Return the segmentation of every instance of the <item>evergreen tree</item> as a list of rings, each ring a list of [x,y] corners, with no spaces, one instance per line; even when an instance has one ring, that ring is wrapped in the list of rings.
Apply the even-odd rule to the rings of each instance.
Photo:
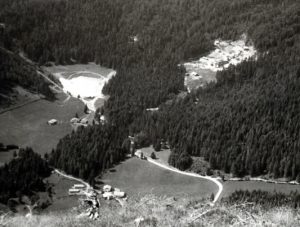
[[[152,159],[156,159],[156,156],[154,152],[152,152],[150,156]]]

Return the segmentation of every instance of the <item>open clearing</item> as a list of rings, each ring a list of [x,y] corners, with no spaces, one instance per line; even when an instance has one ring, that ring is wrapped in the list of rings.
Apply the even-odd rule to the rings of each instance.
[[[140,151],[142,151],[147,158],[147,161],[161,168],[163,168],[182,175],[195,178],[201,180],[205,180],[210,182],[214,184],[217,189],[217,193],[214,193],[214,198],[213,203],[217,202],[223,190],[223,186],[221,182],[216,178],[214,178],[210,176],[206,176],[202,175],[192,172],[186,171],[182,171],[173,167],[168,164],[168,160],[170,153],[170,149],[164,150],[165,151],[155,152],[155,151],[152,146],[150,147],[141,149]],[[155,159],[151,159],[151,153],[154,152],[156,157]]]
[[[109,184],[115,187],[121,188],[123,190],[131,197],[136,198],[142,197],[146,194],[154,194],[160,196],[170,196],[199,198],[208,197],[213,193],[217,193],[217,188],[213,183],[203,179],[199,179],[172,172],[158,167],[144,160],[141,160],[137,158],[131,158],[118,165],[112,170],[103,175],[101,181],[106,184]]]
[[[103,87],[116,73],[114,70],[108,69],[100,66],[93,63],[90,63],[86,65],[79,64],[75,65],[45,67],[44,69],[50,72],[57,77],[63,86],[64,91],[69,94],[73,97],[78,98],[87,105],[90,110],[95,111],[107,97],[102,94]]]
[[[272,192],[276,191],[279,192],[285,193],[289,193],[296,190],[300,191],[300,186],[298,185],[284,184],[277,184],[264,182],[254,181],[225,181],[227,182],[222,182],[223,186],[223,192],[222,192],[220,197],[226,197],[233,193],[234,191],[239,190],[247,190],[251,191],[256,190],[260,190]],[[167,164],[167,161],[170,154],[170,150],[169,149],[156,152],[154,151],[153,147],[147,147],[140,150],[147,156],[150,156],[151,153],[154,152],[157,158],[156,162],[159,162],[163,164]]]
[[[73,97],[66,102],[64,102],[66,95],[62,93],[57,95],[57,100],[53,102],[43,99],[4,113],[0,115],[0,142],[6,145],[9,144],[15,144],[20,147],[24,147],[28,146],[32,147],[34,151],[42,155],[51,151],[52,148],[55,148],[59,140],[60,139],[72,131],[72,127],[69,120],[74,117],[77,112],[81,116],[83,113],[84,107],[83,103]],[[10,160],[12,156],[12,152],[0,152],[0,165]],[[54,118],[58,120],[58,125],[51,126],[47,124],[47,121]]]
[[[214,43],[216,49],[211,52],[206,56],[202,57],[198,60],[189,62],[183,64],[186,69],[187,73],[185,79],[185,85],[189,91],[196,89],[199,87],[205,86],[205,84],[215,80],[217,71],[221,71],[227,68],[231,65],[236,65],[249,58],[254,57],[257,53],[253,45],[247,43],[247,39],[246,35],[242,35],[241,39],[234,41],[228,41],[216,40]]]

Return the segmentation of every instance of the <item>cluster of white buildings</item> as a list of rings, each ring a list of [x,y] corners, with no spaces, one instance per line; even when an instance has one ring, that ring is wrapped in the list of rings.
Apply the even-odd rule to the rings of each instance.
[[[105,199],[110,200],[116,198],[124,198],[126,197],[126,193],[122,191],[118,188],[113,188],[113,187],[109,185],[105,185],[103,186],[102,197]],[[85,192],[86,186],[83,184],[75,184],[69,189],[68,193],[70,196],[73,195],[85,195],[90,198],[95,197],[95,190],[91,189],[90,191]]]
[[[214,43],[216,49],[206,56],[201,58],[197,61],[189,62],[184,64],[188,72],[192,74],[197,72],[191,70],[193,69],[197,70],[197,68],[206,69],[211,70],[215,72],[220,71],[227,68],[231,65],[236,65],[247,59],[248,59],[256,55],[257,52],[253,45],[248,45],[245,38],[240,40],[234,41],[228,41],[216,40]]]
[[[87,118],[82,118],[82,119],[74,117],[74,119],[73,117],[70,121],[70,123],[75,125],[78,124],[85,126],[89,125],[87,124],[89,123]]]
[[[190,85],[192,81],[198,81],[197,84],[200,84],[196,88],[200,86],[204,86],[205,83],[215,79],[215,74],[217,71],[221,71],[227,68],[231,65],[236,65],[247,59],[257,56],[257,52],[254,46],[248,43],[247,42],[246,35],[243,35],[242,38],[236,41],[223,41],[219,39],[214,42],[215,49],[206,56],[202,57],[198,60],[190,62],[184,63],[184,66],[187,72],[185,79],[185,84],[190,91]],[[210,78],[212,74],[214,78]]]
[[[103,192],[102,197],[105,199],[110,200],[116,198],[124,198],[126,197],[126,193],[122,191],[118,188],[113,188],[113,187],[109,185],[105,185],[103,188]]]
[[[85,190],[86,186],[83,184],[75,184],[69,189],[68,194],[71,195],[78,195],[82,194],[83,190]]]

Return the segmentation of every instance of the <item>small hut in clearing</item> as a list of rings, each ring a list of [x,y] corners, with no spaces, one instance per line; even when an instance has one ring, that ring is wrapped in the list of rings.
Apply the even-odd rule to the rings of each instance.
[[[57,125],[58,121],[56,119],[52,119],[48,121],[47,124],[50,125]]]

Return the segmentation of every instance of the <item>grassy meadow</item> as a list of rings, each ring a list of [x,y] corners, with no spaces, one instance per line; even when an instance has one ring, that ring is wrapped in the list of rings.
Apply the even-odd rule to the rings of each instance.
[[[57,95],[57,100],[52,102],[47,100],[42,99],[38,101],[4,113],[0,115],[0,141],[4,144],[14,144],[23,147],[29,146],[33,148],[34,151],[42,155],[51,151],[52,148],[55,148],[60,138],[66,135],[72,131],[72,127],[69,120],[77,113],[82,116],[85,105],[80,101],[74,98],[70,98],[68,101],[64,102],[68,96],[62,93]],[[10,160],[12,156],[12,152],[7,153],[5,152],[0,152],[0,165]],[[48,125],[47,121],[51,119],[58,119],[58,124],[53,126]]]
[[[217,188],[212,182],[202,179],[194,178],[169,171],[158,167],[144,160],[141,160],[137,158],[130,158],[106,173],[101,179],[103,183],[112,185],[113,187],[117,187],[126,192],[130,198],[139,198],[147,194],[154,194],[158,196],[174,196],[179,198],[182,197],[193,197],[198,198],[209,197],[213,193],[217,193]]]

